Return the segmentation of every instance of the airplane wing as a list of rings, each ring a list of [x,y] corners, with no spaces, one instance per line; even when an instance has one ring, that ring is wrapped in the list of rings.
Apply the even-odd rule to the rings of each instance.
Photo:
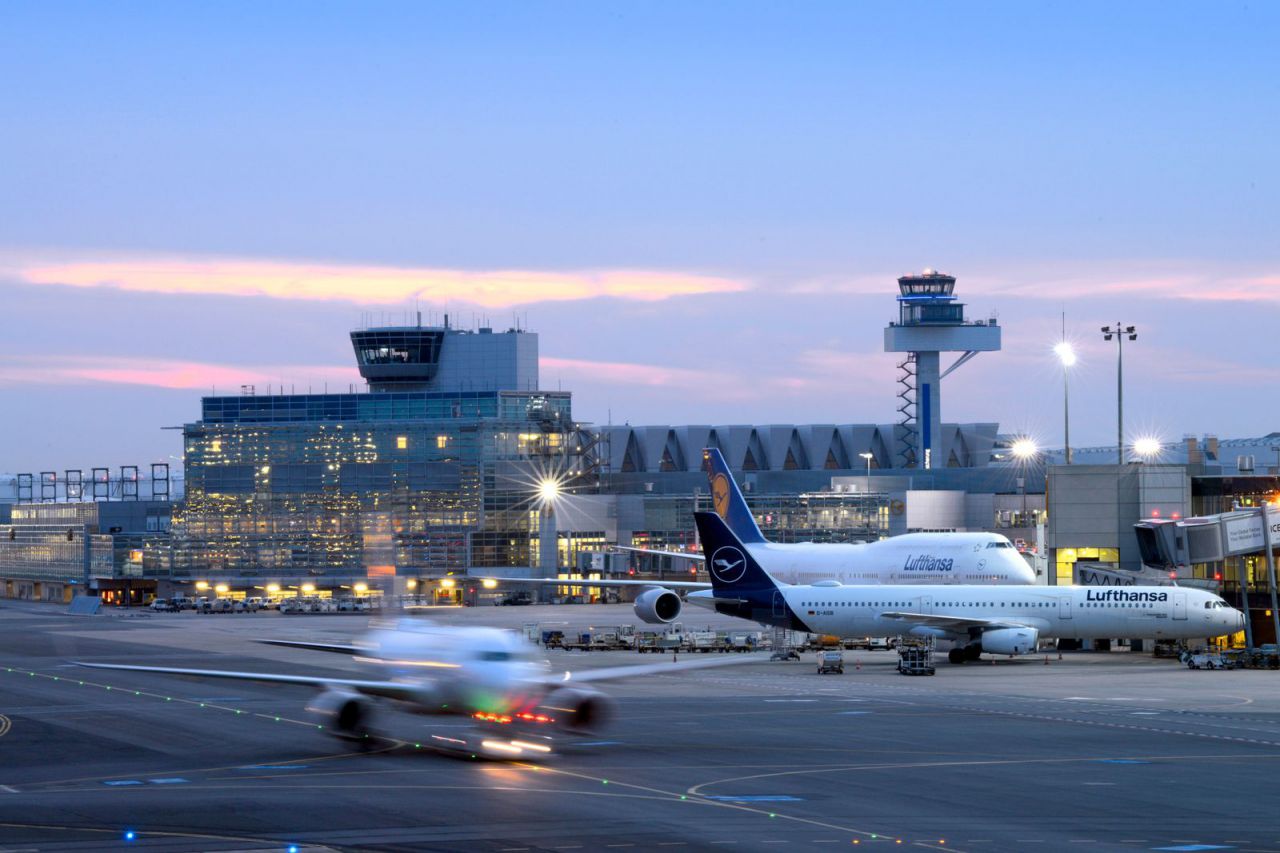
[[[646,555],[661,556],[684,559],[699,562],[705,562],[706,556],[701,553],[695,553],[660,550],[628,546],[613,545],[609,547],[613,550],[631,552]]]
[[[372,696],[410,701],[420,698],[424,686],[420,683],[408,683],[389,681],[379,681],[236,671],[207,670],[116,664],[105,664],[76,661],[76,665],[97,669],[148,672],[185,676],[242,680],[307,686],[319,689],[332,688],[344,688]]]
[[[258,643],[285,647],[352,655],[353,656],[363,654],[369,650],[353,645],[317,643],[298,641],[267,639],[260,639]]]
[[[469,579],[490,580],[507,583],[562,586],[613,587],[629,586],[700,590],[711,589],[712,585],[706,582],[655,580],[621,579],[605,579],[601,580],[533,578],[490,576],[468,576]]]
[[[1035,627],[1013,620],[987,619],[956,616],[924,614],[905,612],[887,612],[879,614],[883,618],[902,622],[915,626],[931,627],[958,633],[968,633],[975,630],[980,631],[993,629]]]
[[[679,673],[683,671],[738,664],[762,662],[768,660],[764,656],[752,654],[732,654],[707,658],[700,656],[698,660],[678,662],[665,661],[658,663],[609,667],[577,672],[565,672],[560,675],[548,677],[544,682],[550,686],[557,686],[615,680],[652,675]]]

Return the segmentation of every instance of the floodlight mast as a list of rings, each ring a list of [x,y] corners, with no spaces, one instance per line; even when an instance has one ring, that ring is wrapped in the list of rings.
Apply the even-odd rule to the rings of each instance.
[[[1118,322],[1113,326],[1100,327],[1105,341],[1111,341],[1114,335],[1118,345],[1117,390],[1117,437],[1118,465],[1124,465],[1123,410],[1123,342],[1126,337],[1131,341],[1137,341],[1136,326],[1130,325],[1126,326]]]

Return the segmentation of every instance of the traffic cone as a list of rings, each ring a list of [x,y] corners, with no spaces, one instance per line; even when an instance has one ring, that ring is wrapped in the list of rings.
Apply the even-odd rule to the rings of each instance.
[[[855,669],[860,671],[861,667],[861,663],[860,659],[855,659]]]
[[[1044,660],[1044,665],[1049,665],[1049,659],[1048,655],[1045,655]]]

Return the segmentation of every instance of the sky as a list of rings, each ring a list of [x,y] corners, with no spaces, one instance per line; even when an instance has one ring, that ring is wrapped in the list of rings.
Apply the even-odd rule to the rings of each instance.
[[[678,2],[308,3],[6,3],[0,6],[0,89],[6,120],[0,138],[0,471],[22,472],[180,459],[179,425],[199,419],[199,397],[249,384],[305,390],[357,383],[347,332],[366,323],[400,323],[415,310],[462,324],[522,325],[539,333],[543,387],[573,390],[576,417],[596,424],[885,423],[895,421],[896,357],[882,352],[882,328],[896,316],[896,276],[930,267],[951,273],[972,317],[999,317],[1005,349],[978,356],[943,382],[943,420],[993,422],[1061,447],[1063,374],[1050,350],[1064,332],[1082,358],[1069,375],[1072,445],[1115,443],[1117,350],[1098,330],[1117,321],[1139,328],[1124,352],[1126,433],[1176,441],[1186,434],[1250,437],[1280,429],[1267,393],[1280,377],[1272,339],[1280,316],[1280,219],[1276,166],[1280,131],[1280,5],[1252,2],[828,3]]]

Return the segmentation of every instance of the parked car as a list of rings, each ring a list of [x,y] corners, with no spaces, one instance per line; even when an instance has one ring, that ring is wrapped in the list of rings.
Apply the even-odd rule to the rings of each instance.
[[[150,609],[159,612],[175,612],[179,610],[178,606],[170,600],[158,598],[151,602]]]
[[[509,594],[499,601],[500,605],[531,605],[533,602],[533,597],[531,593],[527,591],[520,591]]]
[[[1187,655],[1185,662],[1189,669],[1227,669],[1234,668],[1235,662],[1218,653],[1197,653]]]
[[[895,638],[876,637],[878,638],[869,638],[867,648],[870,650],[892,650],[896,648],[897,642]]]
[[[185,595],[176,595],[169,599],[170,603],[178,610],[185,610],[194,609],[195,605],[195,600]]]

